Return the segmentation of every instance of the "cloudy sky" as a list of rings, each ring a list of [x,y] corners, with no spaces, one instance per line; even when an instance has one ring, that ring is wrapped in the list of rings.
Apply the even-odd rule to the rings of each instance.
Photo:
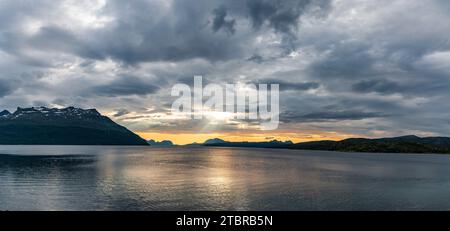
[[[229,0],[225,1],[197,0],[156,0],[110,1],[100,0],[46,1],[0,0],[0,108],[14,111],[16,107],[40,106],[96,108],[102,113],[146,138],[171,139],[180,144],[215,137],[236,140],[290,139],[296,141],[323,139],[338,139],[357,136],[376,137],[411,134],[422,135],[450,135],[450,2],[442,0],[416,1],[408,0],[283,0]],[[249,121],[216,121],[213,117],[202,120],[188,120],[174,117],[169,110],[174,98],[170,96],[170,90],[175,83],[191,83],[194,75],[203,75],[205,80],[212,83],[263,82],[280,84],[281,123],[278,131],[262,132]]]

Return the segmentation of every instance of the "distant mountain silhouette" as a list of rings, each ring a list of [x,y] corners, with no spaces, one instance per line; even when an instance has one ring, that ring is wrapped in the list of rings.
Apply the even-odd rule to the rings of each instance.
[[[266,142],[246,142],[248,141],[240,142],[233,142],[225,141],[221,139],[217,138],[216,138],[205,141],[203,144],[205,146],[210,146],[231,147],[245,147],[266,148],[280,148],[287,147],[293,144],[291,141],[284,141],[286,142],[274,140]]]
[[[209,139],[204,142],[203,145],[214,145],[223,144],[230,143],[219,138],[212,138],[214,139]]]
[[[369,152],[392,153],[450,153],[450,138],[446,137],[427,137],[423,138],[412,135],[406,136],[388,138],[372,139],[358,138],[352,138],[339,141],[318,141],[299,143],[290,146],[287,148],[311,150],[327,150],[332,151],[355,152]]]
[[[151,139],[147,141],[149,145],[159,147],[168,147],[173,146],[173,145],[172,141],[168,140],[164,140],[160,142],[156,141],[152,139]]]
[[[283,142],[275,140],[267,142],[229,142],[218,138],[210,139],[201,144],[195,144],[198,146],[235,147],[268,148],[283,148],[292,149],[315,150],[337,151],[348,152],[402,153],[450,153],[450,137],[425,137],[423,138],[413,135],[412,135],[398,137],[373,139],[359,138],[351,138],[340,141],[332,141],[328,140],[307,142],[298,143],[294,144],[290,141]]]
[[[41,107],[23,108],[19,108],[12,114],[5,110],[0,113],[0,144],[61,145],[148,145],[146,141],[124,127],[117,124],[107,117],[101,115],[96,109],[83,109],[71,107],[61,109]]]
[[[182,146],[189,147],[201,147],[204,145],[201,143],[193,142],[195,143],[186,144]]]

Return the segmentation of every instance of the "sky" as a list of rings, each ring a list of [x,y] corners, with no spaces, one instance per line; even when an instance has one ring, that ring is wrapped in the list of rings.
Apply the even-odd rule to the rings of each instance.
[[[132,1],[110,0],[42,0],[36,1],[0,0],[0,108],[14,111],[16,107],[28,107],[32,106],[96,108],[103,114],[145,138],[159,140],[170,139],[179,144],[203,141],[215,137],[236,141],[241,140],[260,141],[273,139],[299,141],[331,139],[336,140],[351,137],[383,137],[413,134],[421,136],[450,136],[450,22],[450,2],[442,0],[419,1],[405,0],[219,0],[136,0]],[[192,84],[194,75],[202,75],[206,83],[280,83],[280,126],[275,131],[261,131],[252,121],[238,120],[222,120],[211,116],[201,120],[181,119],[171,114],[170,107],[175,98],[170,95],[171,86],[178,83]]]

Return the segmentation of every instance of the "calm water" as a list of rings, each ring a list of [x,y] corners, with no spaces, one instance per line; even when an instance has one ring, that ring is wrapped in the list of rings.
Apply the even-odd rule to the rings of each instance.
[[[374,154],[341,153],[312,151],[224,148],[187,148],[183,147],[165,148],[142,147],[90,146],[0,146],[0,210],[450,210],[450,156],[436,155]]]

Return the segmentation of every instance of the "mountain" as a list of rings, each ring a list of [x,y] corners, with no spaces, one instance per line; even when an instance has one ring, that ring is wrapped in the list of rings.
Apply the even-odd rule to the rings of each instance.
[[[9,111],[5,110],[4,110],[0,112],[0,119],[9,117],[11,114]]]
[[[204,145],[201,143],[193,142],[193,143],[182,145],[185,147],[201,147]]]
[[[194,147],[211,146],[219,146],[219,144],[230,143],[228,142],[218,138],[212,138],[214,139],[209,139],[202,143],[193,142],[193,143],[187,144],[181,145],[183,146],[190,147]]]
[[[287,147],[294,144],[290,141],[284,141],[286,142],[274,140],[266,142],[246,142],[248,141],[240,142],[231,142],[222,140],[222,139],[215,138],[206,141],[202,144],[205,146],[209,146],[230,147],[245,147],[266,148],[280,148]]]
[[[223,144],[230,143],[219,138],[212,138],[214,139],[209,139],[204,142],[203,144],[206,145],[214,145]]]
[[[392,153],[450,153],[450,138],[446,137],[425,137],[423,138],[412,135],[406,136],[388,138],[372,139],[360,138],[352,138],[339,141],[318,141],[299,143],[289,146],[288,148],[298,149],[315,150],[344,151],[342,152],[369,152]]]
[[[13,114],[6,111],[1,112],[0,121],[0,144],[18,144],[51,145],[148,145],[146,141],[124,127],[117,124],[107,117],[101,115],[96,109],[83,109],[71,107],[61,109],[41,107],[23,108],[19,107]]]
[[[150,140],[148,140],[147,143],[152,146],[161,147],[168,147],[173,146],[173,143],[169,140],[164,140],[160,142],[156,141],[152,139]]]

